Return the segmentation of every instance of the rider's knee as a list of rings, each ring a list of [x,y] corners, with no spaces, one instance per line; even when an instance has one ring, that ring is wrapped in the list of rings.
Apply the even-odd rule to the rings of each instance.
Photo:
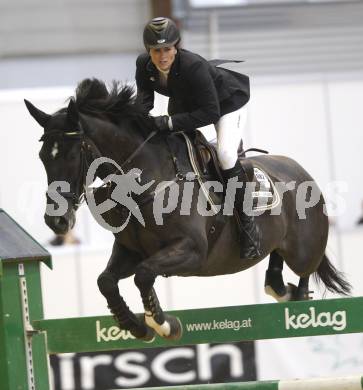
[[[230,149],[222,148],[218,148],[217,150],[217,154],[219,162],[223,170],[224,169],[228,169],[234,166],[236,162],[238,156],[236,151],[231,151]]]

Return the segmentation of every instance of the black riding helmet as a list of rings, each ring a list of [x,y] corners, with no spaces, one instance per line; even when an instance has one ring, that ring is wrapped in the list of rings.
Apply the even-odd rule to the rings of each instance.
[[[144,29],[143,38],[144,44],[147,51],[151,48],[158,48],[176,45],[180,40],[180,34],[179,30],[176,25],[171,19],[163,17],[157,17],[148,22]]]

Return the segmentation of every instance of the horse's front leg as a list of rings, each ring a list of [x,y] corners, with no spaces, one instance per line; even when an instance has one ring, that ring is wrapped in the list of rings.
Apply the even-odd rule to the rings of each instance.
[[[131,311],[122,297],[119,292],[118,283],[120,279],[124,279],[134,274],[136,268],[140,261],[140,260],[136,254],[132,253],[122,246],[115,242],[113,248],[112,254],[106,268],[99,276],[97,281],[99,289],[106,299],[110,310],[121,329],[128,330],[134,337],[148,341],[154,340],[154,331],[146,325],[143,317],[137,316]]]
[[[145,321],[148,326],[152,328],[161,336],[168,339],[180,339],[182,332],[182,327],[180,321],[175,317],[165,314],[160,306],[159,301],[153,286],[157,276],[188,275],[192,275],[197,273],[201,266],[201,262],[205,253],[199,248],[195,244],[192,239],[183,239],[164,248],[138,265],[135,274],[135,285],[139,288],[145,311]]]

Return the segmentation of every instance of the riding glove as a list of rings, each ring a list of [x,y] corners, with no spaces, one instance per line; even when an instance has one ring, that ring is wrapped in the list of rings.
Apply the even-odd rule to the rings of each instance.
[[[167,115],[164,115],[160,116],[154,117],[154,121],[156,126],[160,132],[167,132],[171,130],[172,130],[172,125],[171,118]]]

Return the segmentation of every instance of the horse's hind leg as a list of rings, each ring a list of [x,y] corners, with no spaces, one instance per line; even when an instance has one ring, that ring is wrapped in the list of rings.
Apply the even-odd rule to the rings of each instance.
[[[271,252],[270,256],[268,269],[266,270],[264,287],[265,285],[265,293],[272,296],[279,302],[283,302],[288,301],[292,299],[291,289],[290,286],[285,286],[282,275],[283,265],[284,259],[275,250]]]
[[[265,277],[265,290],[266,294],[270,295],[275,298],[278,302],[295,301],[306,300],[311,299],[310,295],[311,291],[309,291],[309,276],[305,277],[300,277],[298,286],[291,283],[285,286],[282,275],[283,265],[284,260],[281,255],[274,251],[270,253],[269,265]]]
[[[292,296],[290,300],[295,301],[308,300],[313,298],[309,294],[313,292],[309,290],[309,276],[306,277],[300,277],[299,283],[297,287],[291,284],[289,285],[292,287],[291,292],[292,292]]]

